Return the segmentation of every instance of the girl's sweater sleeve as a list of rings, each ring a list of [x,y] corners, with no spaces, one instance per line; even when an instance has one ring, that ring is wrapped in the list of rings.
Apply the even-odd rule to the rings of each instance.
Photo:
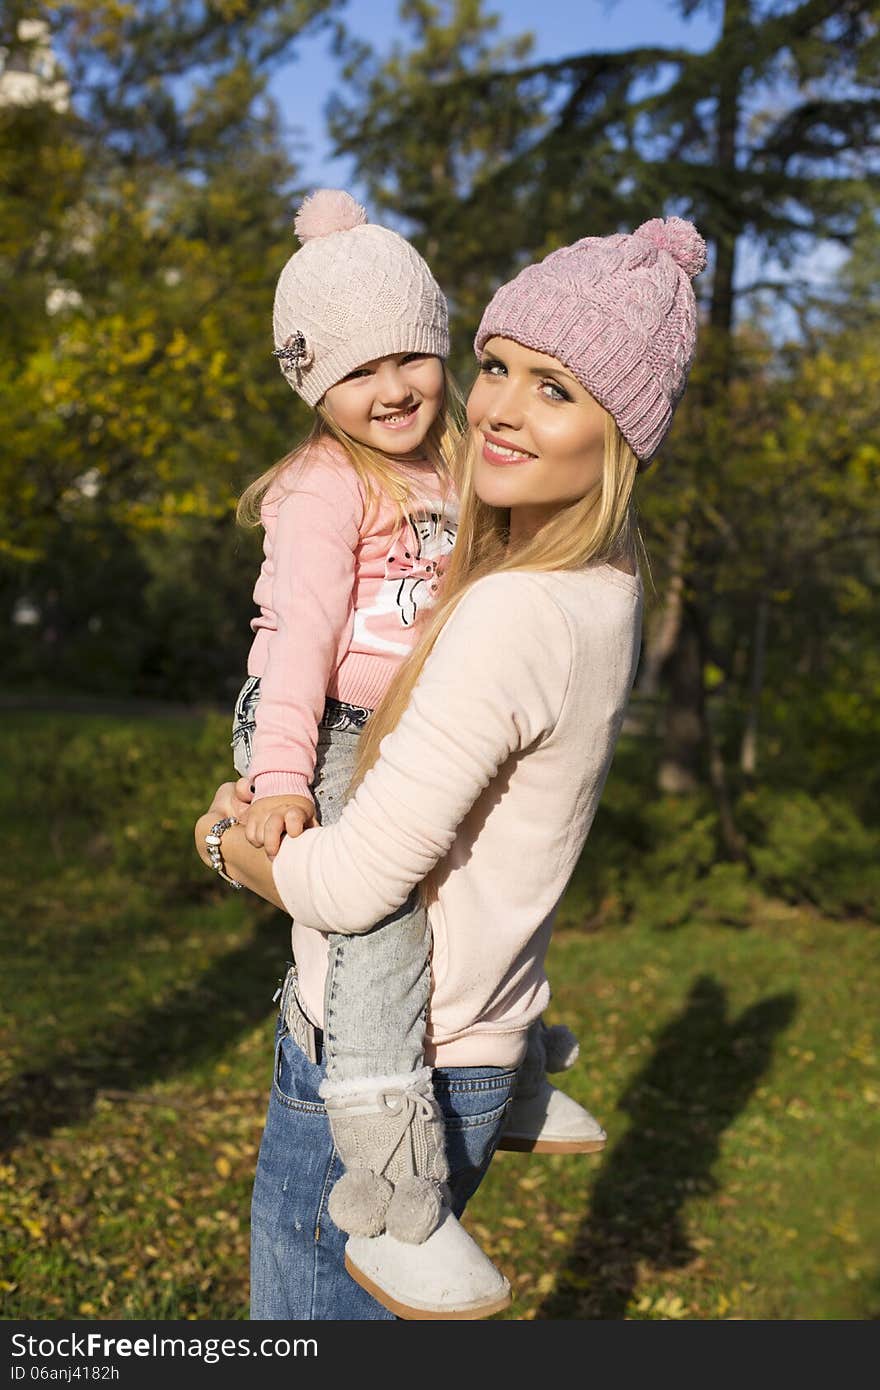
[[[566,619],[546,590],[529,575],[507,573],[479,581],[454,612],[427,661],[399,724],[382,742],[379,757],[336,824],[284,840],[273,865],[276,887],[288,911],[301,923],[319,930],[354,934],[365,932],[404,902],[412,890],[449,851],[464,817],[510,755],[533,744],[554,727],[566,694],[571,664],[572,643]]]
[[[271,637],[257,706],[255,743],[250,772],[257,797],[284,794],[309,795],[314,772],[318,723],[322,714],[329,680],[350,637],[359,532],[364,507],[353,472],[316,461],[297,481],[296,486],[278,505],[273,542],[274,573],[273,602],[277,626]]]

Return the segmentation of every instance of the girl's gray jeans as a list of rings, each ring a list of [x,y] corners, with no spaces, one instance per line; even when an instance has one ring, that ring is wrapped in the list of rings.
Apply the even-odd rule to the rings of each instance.
[[[411,1072],[421,1066],[430,979],[430,933],[426,912],[414,892],[404,905],[365,934],[353,935],[328,934],[328,970],[325,990],[323,1051],[328,1081]],[[340,817],[356,762],[360,729],[368,712],[329,699],[318,733],[316,766],[312,789],[320,824],[331,824]],[[232,741],[236,771],[245,776],[251,757],[255,707],[259,698],[259,678],[248,678],[236,702]]]

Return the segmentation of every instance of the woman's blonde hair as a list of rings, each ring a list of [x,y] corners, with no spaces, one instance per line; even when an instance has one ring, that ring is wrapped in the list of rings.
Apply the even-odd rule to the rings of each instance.
[[[243,526],[252,527],[260,524],[262,503],[268,491],[286,470],[297,462],[306,468],[311,445],[333,438],[343,447],[358,477],[364,486],[368,507],[374,507],[381,497],[388,499],[402,518],[411,499],[412,485],[385,454],[353,438],[339,427],[320,402],[315,408],[315,418],[310,433],[288,453],[247,487],[237,503],[236,520]],[[442,362],[444,381],[444,394],[441,407],[425,438],[424,447],[426,457],[436,470],[448,494],[454,482],[464,418],[464,400],[446,363]]]
[[[378,757],[379,743],[398,723],[409,702],[412,691],[442,629],[466,593],[481,578],[495,573],[575,570],[592,563],[635,558],[637,535],[631,494],[639,462],[611,415],[606,415],[603,468],[600,480],[581,498],[560,510],[530,538],[513,549],[509,546],[510,512],[481,502],[473,488],[473,463],[477,443],[472,434],[463,441],[460,493],[460,519],[456,542],[446,569],[441,598],[426,619],[419,642],[398,669],[388,691],[369,720],[360,739],[357,766],[349,794],[353,792]]]

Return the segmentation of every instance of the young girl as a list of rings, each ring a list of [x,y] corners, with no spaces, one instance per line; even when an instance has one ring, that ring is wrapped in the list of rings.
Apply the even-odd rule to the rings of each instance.
[[[318,933],[364,933],[381,913],[398,909],[430,874],[429,915],[434,941],[428,1057],[459,1154],[450,1177],[452,1211],[459,1215],[482,1176],[503,1121],[505,1085],[549,996],[543,964],[555,910],[583,846],[604,784],[637,665],[642,593],[635,565],[630,504],[636,470],[659,448],[685,386],[695,344],[696,308],[690,280],[705,264],[705,246],[693,226],[673,217],[646,223],[631,235],[585,239],[528,268],[495,294],[475,339],[482,369],[468,401],[471,445],[462,496],[462,521],[442,601],[361,742],[360,779],[337,824],[286,837],[272,865],[233,827],[222,844],[227,866],[247,885],[292,913],[303,1006],[318,1014],[327,955]],[[344,1277],[343,1267],[389,1310],[408,1317],[479,1316],[503,1306],[503,1286],[467,1304],[467,1280],[456,1282],[457,1224],[449,1212],[423,1246],[406,1245],[388,1234],[342,1240],[322,1218],[336,1161],[322,1106],[324,1066],[305,1056],[281,1021],[272,1099],[255,1184],[254,1213],[265,1235],[255,1276],[278,1290],[272,1317],[382,1317]],[[229,818],[245,808],[228,784],[196,827],[197,843],[217,813]],[[433,1285],[424,1256],[432,1246],[436,1263],[449,1256],[449,1280]],[[461,1157],[461,1136],[478,1125],[489,1132]],[[474,1114],[473,1096],[484,1091],[497,1098]]]
[[[279,278],[274,307],[275,350],[288,381],[317,413],[311,438],[249,488],[239,504],[242,520],[263,522],[266,557],[253,595],[260,609],[245,684],[237,700],[233,736],[236,766],[255,791],[246,820],[247,840],[275,855],[284,833],[296,834],[317,815],[323,825],[337,819],[352,775],[360,731],[416,637],[419,615],[436,600],[445,559],[454,544],[457,510],[449,463],[457,433],[448,417],[454,389],[442,363],[448,349],[446,302],[422,257],[397,233],[366,222],[364,210],[342,192],[324,189],[305,202],[294,224],[303,248],[291,257]],[[325,1095],[339,1153],[349,1170],[332,1191],[330,1213],[343,1230],[370,1236],[387,1229],[405,1241],[423,1242],[439,1222],[445,1161],[437,1107],[426,1110],[431,1078],[421,1059],[429,980],[430,935],[424,907],[415,896],[361,941],[332,934],[324,1013]],[[520,1115],[510,1146],[577,1149],[600,1148],[605,1134],[589,1114],[545,1082],[542,1048],[555,1031],[535,1028],[535,1065],[524,1081]],[[299,1041],[316,1056],[315,1022],[299,1005],[294,977],[284,986],[284,1012]],[[383,1085],[382,1133],[375,1115],[375,1088]],[[387,1114],[391,1096],[402,1097],[400,1113]]]

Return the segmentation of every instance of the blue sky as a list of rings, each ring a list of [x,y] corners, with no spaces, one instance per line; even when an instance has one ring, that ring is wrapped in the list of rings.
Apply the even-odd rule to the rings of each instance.
[[[720,20],[720,5],[683,21],[669,0],[513,0],[490,1],[486,8],[502,16],[499,34],[509,37],[531,31],[535,40],[534,55],[539,60],[552,60],[591,48],[621,49],[645,43],[703,50],[711,46],[717,36]],[[284,115],[305,185],[352,186],[347,160],[332,160],[324,126],[323,111],[338,79],[338,64],[331,54],[329,37],[324,35],[299,43],[295,60],[277,72],[270,88]],[[343,14],[349,29],[381,51],[389,49],[398,33],[398,0],[350,0]]]

